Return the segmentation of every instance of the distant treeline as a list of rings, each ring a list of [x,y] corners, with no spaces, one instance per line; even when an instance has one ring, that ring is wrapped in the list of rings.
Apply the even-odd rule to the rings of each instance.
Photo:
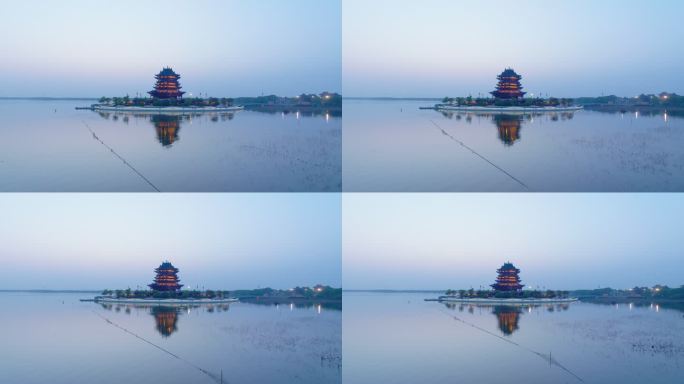
[[[581,97],[576,99],[576,102],[588,109],[604,112],[621,113],[636,111],[640,111],[646,113],[661,113],[666,112],[673,116],[684,116],[684,96],[673,93],[668,93],[664,92],[658,95],[650,94],[642,94],[636,97],[619,97],[614,95],[597,97]]]
[[[297,106],[304,107],[327,108],[341,108],[342,104],[342,96],[337,93],[324,92],[319,94],[302,94],[298,96],[290,97],[285,97],[274,95],[251,97],[238,97],[233,100],[237,105],[252,106]]]
[[[318,285],[314,287],[296,287],[291,289],[283,290],[269,288],[265,288],[249,290],[237,290],[232,292],[232,296],[238,298],[253,298],[257,297],[262,298],[293,298],[312,299],[335,300],[342,300],[342,289],[327,286]]]
[[[671,288],[667,286],[657,285],[651,288],[645,287],[636,287],[629,289],[619,289],[605,288],[590,290],[581,290],[571,291],[572,295],[582,299],[595,299],[599,298],[616,299],[633,299],[658,300],[669,300],[684,301],[684,285],[677,288]]]

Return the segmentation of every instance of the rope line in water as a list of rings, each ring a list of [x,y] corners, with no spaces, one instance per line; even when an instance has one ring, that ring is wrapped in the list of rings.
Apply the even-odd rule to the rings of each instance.
[[[442,132],[442,134],[459,144],[497,169],[522,186],[527,190],[531,190],[527,185],[517,178],[479,153],[460,140],[459,140],[447,132],[434,121],[435,120],[430,119],[431,123]]]
[[[109,319],[94,310],[91,311],[109,324],[133,336],[175,358],[184,362],[202,373],[206,375],[214,381],[219,384],[223,383],[222,378],[220,378],[216,375],[171,352],[168,350],[148,340],[125,328],[115,323]]]
[[[513,341],[491,332],[474,324],[469,322],[443,310],[439,310],[439,311],[455,320],[499,339],[516,346],[531,353],[536,355],[549,362],[550,365],[554,365],[576,378],[579,382],[584,382],[584,380],[576,374],[564,366],[557,360],[551,357],[551,354],[547,355],[533,350]]]
[[[118,158],[127,166],[132,170],[156,191],[161,192],[154,184],[125,159],[116,152],[113,148],[109,146],[101,139],[99,137],[84,120],[82,122],[88,129],[91,133],[94,139],[101,143],[105,147],[113,154]]]

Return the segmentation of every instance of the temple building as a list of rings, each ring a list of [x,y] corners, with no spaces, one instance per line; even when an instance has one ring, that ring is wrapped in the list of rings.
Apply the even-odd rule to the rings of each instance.
[[[517,292],[521,291],[524,285],[520,284],[520,278],[519,276],[520,270],[515,267],[512,263],[506,261],[501,268],[497,269],[498,276],[495,284],[490,285],[495,291],[512,292]]]
[[[498,82],[495,91],[490,92],[494,97],[498,99],[515,100],[522,99],[526,92],[521,91],[522,87],[520,80],[523,77],[519,75],[512,69],[507,67],[501,74],[497,76]]]
[[[169,261],[164,261],[159,267],[155,269],[156,276],[153,283],[148,285],[152,290],[156,291],[175,292],[180,290],[183,285],[179,283],[179,279],[177,275],[179,269],[175,268]]]
[[[175,73],[171,68],[167,67],[154,76],[157,80],[153,90],[148,92],[153,98],[160,99],[173,99],[180,100],[185,92],[180,91],[181,87],[179,83],[180,75]]]

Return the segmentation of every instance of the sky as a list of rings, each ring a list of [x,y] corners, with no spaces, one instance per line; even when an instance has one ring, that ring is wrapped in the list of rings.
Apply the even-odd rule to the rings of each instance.
[[[343,285],[345,289],[464,289],[486,287],[494,282],[497,268],[508,260],[520,268],[522,283],[535,288],[568,290],[604,287],[623,288],[661,284],[678,287],[684,284],[682,273],[683,249],[681,219],[684,215],[684,196],[680,194],[476,194],[344,194],[343,199]]]
[[[155,268],[167,259],[180,269],[179,278],[188,286],[209,289],[251,289],[260,287],[287,288],[298,286],[312,286],[318,283],[339,287],[341,283],[340,196],[335,194],[63,194],[1,194],[0,199],[0,289],[119,289],[143,287],[152,282]]]
[[[684,50],[679,48],[684,37],[684,29],[681,25],[684,3],[679,0],[601,0],[556,1],[536,0],[520,1],[498,0],[481,1],[461,0],[343,0],[343,93],[347,96],[433,97],[479,95],[487,95],[496,86],[496,76],[507,67],[511,67],[521,74],[523,87],[531,93],[561,97],[612,95],[627,96],[665,91],[684,93],[684,77],[680,68],[684,62]]]
[[[2,14],[0,29],[0,96],[93,97],[143,94],[153,88],[155,75],[165,66],[170,66],[182,75],[181,84],[186,92],[220,97],[255,96],[263,94],[298,95],[304,92],[341,91],[341,0],[259,0],[199,0],[193,1],[171,0],[120,0],[104,3],[85,0],[46,1],[38,0],[4,2],[0,7]]]

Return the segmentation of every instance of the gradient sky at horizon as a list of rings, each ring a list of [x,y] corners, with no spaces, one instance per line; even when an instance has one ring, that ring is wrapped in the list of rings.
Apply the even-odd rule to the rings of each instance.
[[[536,0],[514,1],[501,0],[481,1],[449,0],[344,0],[343,5],[343,91],[346,96],[435,97],[487,94],[496,84],[496,76],[506,67],[512,67],[523,76],[522,84],[528,92],[565,97],[611,95],[628,96],[665,91],[684,93],[684,77],[681,72],[684,53],[679,47],[684,39],[681,17],[684,12],[684,2],[677,0],[650,1],[640,0],[602,0],[554,1]]]
[[[494,282],[496,271],[504,262],[511,261],[520,269],[523,283],[533,287],[552,289],[591,289],[601,287],[625,288],[663,284],[676,287],[684,284],[681,273],[684,244],[681,240],[681,219],[684,215],[684,197],[680,194],[510,194],[461,194],[346,194],[342,199],[343,221],[343,285],[345,289],[463,289],[485,287]]]
[[[0,199],[0,266],[0,289],[112,289],[143,286],[152,282],[155,268],[164,260],[169,260],[180,269],[179,277],[184,284],[214,289],[247,289],[261,287],[286,288],[321,283],[339,287],[341,283],[340,194],[268,194],[54,194],[1,194]]]
[[[164,66],[171,66],[182,75],[181,84],[185,91],[227,97],[275,94],[286,96],[325,91],[341,92],[341,0],[259,0],[200,0],[196,1],[162,0],[137,1],[126,0],[104,3],[81,0],[54,1],[23,0],[3,3],[1,7],[3,21],[0,25],[0,96],[94,97],[144,93],[152,89],[155,74]]]

